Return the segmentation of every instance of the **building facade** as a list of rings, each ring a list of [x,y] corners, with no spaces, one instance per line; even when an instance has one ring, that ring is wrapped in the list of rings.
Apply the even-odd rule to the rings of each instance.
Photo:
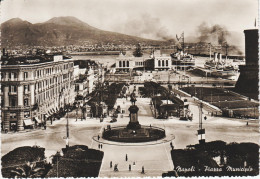
[[[155,53],[150,57],[141,57],[125,56],[121,54],[120,55],[116,62],[116,71],[122,71],[141,70],[167,70],[171,69],[171,65],[172,65],[170,56],[162,55],[157,54],[159,53]]]
[[[75,98],[73,73],[74,65],[72,60],[68,58],[64,58],[60,55],[56,56],[50,56],[46,57],[40,56],[22,57],[2,59],[1,70],[1,79],[2,119],[3,129],[8,130],[16,130],[21,131],[26,127],[38,123],[42,123],[46,121],[49,115],[64,107],[64,104],[73,103]]]

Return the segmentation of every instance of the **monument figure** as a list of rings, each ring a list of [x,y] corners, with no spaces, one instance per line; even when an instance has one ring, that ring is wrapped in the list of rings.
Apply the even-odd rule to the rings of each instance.
[[[133,91],[130,96],[131,99],[130,100],[133,106],[134,105],[135,105],[136,100],[137,102],[135,95],[135,93]]]
[[[139,109],[135,104],[136,99],[134,95],[132,95],[133,93],[131,95],[131,100],[132,104],[129,108],[128,111],[129,109],[130,115],[130,120],[128,126],[127,124],[127,129],[137,129],[141,128],[141,125],[139,124],[138,117],[138,113]]]

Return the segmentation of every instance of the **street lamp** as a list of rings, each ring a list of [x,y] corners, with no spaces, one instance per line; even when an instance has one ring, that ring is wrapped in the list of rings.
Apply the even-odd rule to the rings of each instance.
[[[78,118],[78,114],[79,102],[76,102],[76,122]]]
[[[81,110],[82,114],[81,121],[83,120],[83,109],[84,111],[83,107],[83,103],[80,103]]]

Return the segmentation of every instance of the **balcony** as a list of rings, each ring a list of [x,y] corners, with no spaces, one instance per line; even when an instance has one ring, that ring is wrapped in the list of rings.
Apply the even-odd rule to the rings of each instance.
[[[17,92],[9,92],[8,95],[17,95]]]

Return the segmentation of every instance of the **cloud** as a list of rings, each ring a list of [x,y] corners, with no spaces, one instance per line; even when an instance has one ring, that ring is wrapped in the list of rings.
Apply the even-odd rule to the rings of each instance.
[[[115,27],[114,28],[123,32],[127,34],[141,37],[146,38],[158,40],[171,40],[175,37],[171,34],[170,35],[168,28],[162,24],[159,18],[153,17],[149,14],[145,13],[143,14],[142,14],[137,18],[131,17],[133,16],[128,16],[128,17],[124,24],[118,25]]]

